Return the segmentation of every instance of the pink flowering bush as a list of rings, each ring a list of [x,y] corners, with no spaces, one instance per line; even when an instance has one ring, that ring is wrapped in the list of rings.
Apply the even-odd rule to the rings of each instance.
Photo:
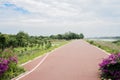
[[[111,55],[107,58],[102,61],[103,62],[99,64],[101,72],[101,79],[104,80],[109,80],[107,79],[114,80],[120,80],[120,53],[118,54],[113,54]]]
[[[21,73],[22,72],[24,72],[24,69],[20,68],[17,64],[18,60],[16,55],[15,55],[11,49],[5,49],[4,51],[0,53],[0,80],[9,80],[14,77]]]
[[[0,58],[0,77],[3,73],[4,75],[4,72],[8,70],[8,60],[4,59],[5,58]]]

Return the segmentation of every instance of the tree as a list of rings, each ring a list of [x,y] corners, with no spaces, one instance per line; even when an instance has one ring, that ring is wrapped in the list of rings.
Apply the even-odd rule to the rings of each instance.
[[[4,34],[0,34],[0,47],[2,50],[3,51],[7,46],[9,37],[7,36],[9,35]]]
[[[69,31],[70,32],[66,32],[65,34],[51,35],[50,38],[55,39],[64,39],[68,40],[75,39],[83,39],[84,37],[84,36],[81,32],[81,34],[74,33]]]
[[[57,39],[56,35],[51,35],[50,38],[53,39]]]
[[[9,38],[8,43],[8,47],[12,47],[13,48],[18,46],[18,44],[16,43],[18,43],[16,39],[16,36],[14,35],[10,35]]]
[[[29,35],[28,34],[23,32],[22,30],[21,32],[17,33],[16,38],[18,42],[18,46],[23,47],[27,46],[28,42]]]
[[[58,39],[63,39],[63,36],[60,34],[59,34],[55,37]]]
[[[80,37],[81,40],[82,38],[83,40],[84,36],[81,32]]]

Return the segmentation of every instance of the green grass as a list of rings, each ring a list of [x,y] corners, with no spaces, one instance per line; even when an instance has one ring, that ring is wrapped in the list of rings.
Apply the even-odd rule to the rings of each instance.
[[[58,41],[54,41],[52,42],[53,46],[47,49],[40,49],[39,47],[39,49],[36,47],[32,48],[32,51],[31,48],[29,48],[28,46],[27,51],[23,52],[23,55],[18,55],[18,62],[19,60],[18,64],[21,64],[33,59],[44,54],[53,50],[56,48],[57,48],[68,43],[70,41],[60,40],[56,40]],[[16,48],[17,52],[18,51],[24,50],[24,48]]]
[[[100,41],[94,40],[96,41],[91,40],[87,40],[88,43],[89,41],[89,43],[94,45],[104,50],[109,53],[119,53],[120,51],[120,46],[118,41],[117,43],[110,41]]]

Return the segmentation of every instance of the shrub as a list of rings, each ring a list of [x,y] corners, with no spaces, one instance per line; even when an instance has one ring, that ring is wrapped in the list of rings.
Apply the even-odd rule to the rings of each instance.
[[[89,41],[90,44],[94,44],[94,41]]]
[[[11,49],[6,49],[1,53],[0,54],[0,80],[9,80],[14,77],[18,75],[23,72],[24,72],[24,69],[20,68],[17,64],[18,62],[17,57],[13,52]]]
[[[120,53],[118,54],[113,54],[111,55],[107,58],[103,59],[102,63],[99,64],[101,73],[100,75],[102,80],[107,80],[105,79],[109,80],[107,79],[114,80],[120,80]]]
[[[120,40],[116,40],[118,41],[114,41],[111,43],[116,43],[114,44],[120,45]]]
[[[6,71],[8,70],[8,60],[3,58],[0,58],[0,76],[2,76],[5,72]]]

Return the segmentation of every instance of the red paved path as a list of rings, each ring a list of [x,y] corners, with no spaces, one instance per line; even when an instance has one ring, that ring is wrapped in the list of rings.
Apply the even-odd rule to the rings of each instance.
[[[41,65],[31,73],[27,75],[20,79],[21,80],[100,80],[99,77],[99,70],[98,72],[99,67],[98,65],[102,60],[102,59],[108,55],[103,52],[103,51],[96,48],[86,42],[82,40],[76,40],[72,42],[71,43],[64,46],[58,49],[51,53]],[[40,57],[39,61],[35,60],[31,63],[26,64],[25,67],[25,68],[29,68],[27,69],[29,70],[33,68],[29,65],[33,65],[32,66],[42,60],[41,59]]]

